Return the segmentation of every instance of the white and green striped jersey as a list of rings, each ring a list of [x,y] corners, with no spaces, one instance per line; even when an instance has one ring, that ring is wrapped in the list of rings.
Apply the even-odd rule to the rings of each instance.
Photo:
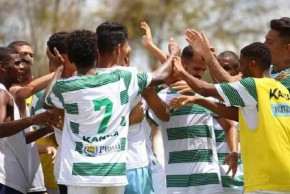
[[[44,94],[44,90],[40,90],[42,91],[37,92],[33,97],[31,104],[30,111],[30,115],[36,115],[41,113],[45,111],[42,106],[42,99]],[[60,129],[53,127],[54,128],[54,132],[57,144],[60,145],[61,145],[61,141],[62,131]],[[34,129],[38,129],[42,127],[43,126],[33,126]],[[48,136],[51,134],[46,135]]]
[[[145,167],[149,165],[149,161],[148,159],[146,147],[145,136],[146,125],[144,125],[145,119],[140,123],[132,125],[129,126],[128,136],[127,141],[128,139],[127,163],[127,170]],[[130,71],[134,73],[138,73],[138,69],[135,67],[131,67],[115,66],[111,68],[97,68],[98,72],[101,73],[107,73],[117,69]],[[130,106],[132,108],[131,109],[135,107],[141,99],[141,95],[138,95],[132,102]],[[143,99],[143,106],[145,101]]]
[[[236,106],[240,107],[240,109],[250,129],[255,129],[258,123],[257,114],[257,96],[256,85],[254,79],[249,77],[236,82],[230,83],[215,84],[215,86],[218,92],[223,99],[225,103],[226,106]]]
[[[165,169],[167,185],[167,193],[170,194],[180,193],[184,194],[197,193],[201,194],[222,193],[222,187],[220,179],[218,161],[215,140],[215,135],[213,129],[213,119],[211,111],[197,105],[190,106],[184,106],[172,112],[169,122],[161,122],[151,113],[153,119],[159,127],[161,131],[164,145],[165,163]],[[176,98],[179,94],[170,88],[167,88],[159,92],[159,96],[164,102],[168,103],[171,99]]]
[[[283,71],[276,71],[274,66],[272,64],[269,69],[269,74],[271,78],[275,78],[281,74],[286,73],[290,73],[290,68],[282,70]]]
[[[271,65],[269,71],[270,77],[275,79],[279,81],[290,91],[290,68],[280,71],[275,71],[274,67],[275,66]]]
[[[254,79],[250,77],[231,83],[214,84],[219,94],[223,99],[225,103],[226,106],[236,106],[240,107],[240,109],[250,129],[255,129],[258,123],[257,114],[257,94],[256,85]],[[276,77],[276,79],[280,81],[289,91],[290,89],[290,71],[288,75],[286,72],[286,76],[282,78]]]
[[[126,160],[128,125],[128,121],[130,109],[130,104],[134,98],[148,86],[151,81],[151,74],[143,73],[139,74],[124,70],[117,69],[110,72],[105,72],[89,77],[81,76],[81,75],[58,81],[54,86],[50,95],[46,98],[46,102],[51,105],[65,110],[65,116],[61,150],[61,156],[60,171],[58,183],[67,185],[104,187],[111,186],[119,186],[127,184],[126,173]]]
[[[147,123],[146,118],[144,118],[142,122],[132,125],[129,127],[128,138],[128,144],[127,165],[127,169],[132,169],[141,168],[145,167],[149,165],[148,155],[146,147],[146,137],[145,137],[148,124]],[[137,97],[137,104],[141,99],[141,95],[138,99]],[[142,98],[143,106],[143,108],[146,103]],[[145,111],[145,107],[143,110]]]
[[[56,178],[56,181],[59,174],[60,159],[61,147],[62,131],[59,129],[55,127],[53,127],[54,131],[54,135],[57,143],[58,145],[57,149],[57,153],[55,157],[54,168],[54,174]],[[36,115],[41,113],[45,111],[45,110],[42,106],[42,99],[44,94],[44,90],[41,90],[34,95],[31,104],[30,111],[30,115]],[[45,126],[38,126],[34,125],[33,127],[35,130],[39,129]],[[48,136],[52,134],[49,134],[45,136]]]
[[[216,140],[217,151],[220,169],[221,178],[223,187],[224,193],[233,194],[242,194],[243,192],[244,179],[243,176],[243,168],[240,154],[239,153],[238,166],[237,171],[235,176],[234,179],[231,179],[231,171],[227,176],[226,172],[228,171],[229,165],[225,164],[223,164],[225,157],[230,153],[227,142],[226,141],[225,133],[223,129],[218,122],[217,119],[214,119],[213,123]],[[238,125],[238,123],[235,124]],[[240,149],[240,144],[239,147]]]
[[[44,92],[44,90],[42,90],[40,91],[35,94],[34,94],[30,107],[30,115],[35,115],[41,113],[45,111],[45,109],[43,109],[42,104],[42,99]]]

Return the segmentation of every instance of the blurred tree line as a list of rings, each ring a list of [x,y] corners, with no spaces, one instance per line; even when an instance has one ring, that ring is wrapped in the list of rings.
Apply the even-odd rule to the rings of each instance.
[[[144,33],[139,26],[142,21],[146,21],[151,28],[155,44],[166,51],[169,38],[173,37],[181,44],[181,48],[187,45],[184,39],[184,32],[186,28],[193,28],[204,32],[211,42],[217,49],[218,53],[229,49],[237,52],[242,47],[254,41],[263,41],[263,37],[268,29],[268,24],[271,19],[282,17],[284,13],[289,13],[290,1],[276,0],[257,0],[253,1],[247,0],[162,0],[155,1],[143,0],[72,0],[68,1],[62,0],[28,0],[24,1],[16,0],[0,0],[0,20],[1,24],[0,33],[0,41],[2,45],[8,45],[11,41],[18,40],[24,40],[32,44],[35,54],[35,63],[33,70],[35,77],[48,73],[47,62],[45,54],[46,42],[51,34],[58,31],[71,31],[75,29],[79,29],[86,28],[94,31],[99,24],[107,20],[115,20],[123,23],[128,27],[130,44],[133,49],[132,59],[140,58],[150,64],[150,68],[155,68],[159,63],[145,51],[143,49],[141,40]]]

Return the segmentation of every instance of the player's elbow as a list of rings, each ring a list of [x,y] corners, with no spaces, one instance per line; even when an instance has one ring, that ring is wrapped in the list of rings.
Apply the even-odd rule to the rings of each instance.
[[[166,115],[162,115],[159,119],[163,122],[168,122],[170,119],[170,114],[164,114]]]

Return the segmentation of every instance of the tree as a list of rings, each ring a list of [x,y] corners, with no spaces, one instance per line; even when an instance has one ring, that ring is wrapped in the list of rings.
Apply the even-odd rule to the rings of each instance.
[[[105,2],[107,6],[106,12],[103,14],[105,18],[122,22],[128,27],[130,41],[135,49],[142,49],[141,40],[143,33],[139,26],[142,21],[146,21],[152,28],[155,44],[159,47],[164,49],[170,37],[176,37],[180,40],[182,36],[183,43],[186,44],[184,40],[184,32],[186,28],[192,28],[204,31],[211,42],[215,46],[219,49],[231,49],[237,52],[245,42],[257,41],[265,32],[267,28],[266,22],[270,20],[269,16],[276,13],[281,4],[285,4],[285,1],[279,0],[274,2],[269,0],[258,0],[254,1],[240,0],[203,0],[205,1],[191,0],[182,1],[176,0],[161,0],[157,1],[135,0],[110,0]],[[151,68],[156,68],[156,61],[150,61]]]

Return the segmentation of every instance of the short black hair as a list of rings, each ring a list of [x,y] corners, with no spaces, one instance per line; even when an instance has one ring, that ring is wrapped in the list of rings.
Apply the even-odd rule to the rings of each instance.
[[[128,31],[126,26],[118,22],[112,21],[106,21],[98,26],[96,30],[97,40],[98,50],[101,55],[104,54],[112,54],[115,47],[119,44],[124,44],[128,39]]]
[[[185,47],[182,51],[181,55],[181,59],[186,60],[192,60],[192,59],[194,56],[194,51],[191,45],[189,45]]]
[[[30,46],[31,48],[31,46],[28,42],[20,40],[18,41],[14,41],[10,43],[7,47],[17,49],[17,47],[22,46]]]
[[[274,19],[270,21],[270,28],[273,30],[278,31],[280,36],[284,38],[288,42],[286,43],[290,43],[290,18],[288,17],[283,17],[279,19]]]
[[[11,55],[14,54],[18,54],[16,49],[8,47],[0,47],[0,62],[4,63],[4,64],[9,62],[11,59],[12,61],[12,59]]]
[[[233,62],[235,63],[231,64],[232,65],[236,68],[240,67],[239,66],[239,58],[237,54],[232,51],[225,51],[221,53],[218,55],[218,58],[231,58],[235,61]]]
[[[47,44],[49,51],[54,55],[55,55],[54,50],[54,46],[58,50],[60,54],[67,54],[66,39],[69,33],[67,32],[61,31],[63,32],[57,32],[55,33],[48,39]]]
[[[78,69],[90,67],[92,67],[95,65],[95,61],[97,56],[97,41],[95,33],[89,30],[75,30],[68,35],[66,39],[67,51],[68,57],[71,62],[75,64]]]
[[[261,65],[264,70],[265,68],[265,70],[269,68],[271,64],[271,53],[269,47],[268,47],[264,44],[260,42],[255,42],[248,45],[241,49],[241,55],[257,62]]]

